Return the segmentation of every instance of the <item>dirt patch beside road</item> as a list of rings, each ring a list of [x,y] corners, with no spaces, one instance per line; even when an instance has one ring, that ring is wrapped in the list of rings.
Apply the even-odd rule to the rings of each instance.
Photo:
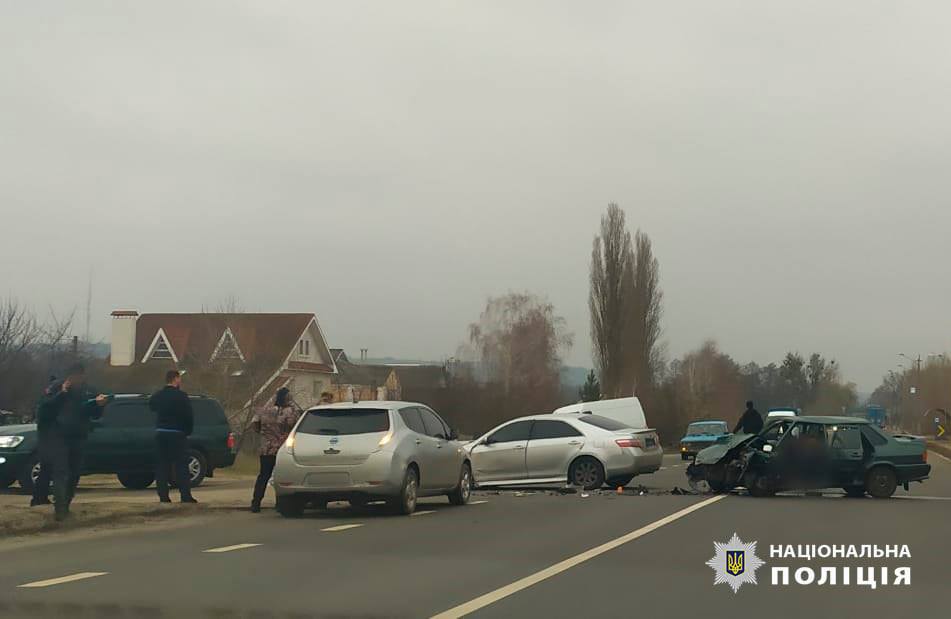
[[[951,442],[947,441],[930,441],[927,443],[928,449],[945,457],[951,459]]]

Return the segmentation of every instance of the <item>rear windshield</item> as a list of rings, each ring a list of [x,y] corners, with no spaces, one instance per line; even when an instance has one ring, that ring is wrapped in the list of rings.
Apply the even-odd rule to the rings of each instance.
[[[727,429],[725,424],[717,424],[701,423],[699,424],[689,424],[687,431],[687,435],[717,435],[726,433]]]
[[[583,422],[610,431],[617,431],[627,429],[630,427],[629,426],[609,418],[591,414],[583,414],[577,418]]]
[[[215,400],[197,399],[192,399],[191,401],[194,417],[194,424],[197,426],[206,426],[229,425],[225,415],[220,405]]]
[[[321,435],[350,435],[385,432],[390,429],[390,424],[388,411],[384,409],[375,409],[357,408],[341,409],[321,409],[308,412],[301,422],[297,429],[298,433]]]

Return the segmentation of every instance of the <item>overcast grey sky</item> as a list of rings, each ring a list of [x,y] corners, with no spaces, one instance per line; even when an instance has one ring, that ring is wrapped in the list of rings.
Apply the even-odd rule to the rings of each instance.
[[[654,241],[665,293],[665,339],[676,356],[712,337],[739,362],[777,360],[789,349],[835,356],[847,378],[870,391],[902,352],[923,353],[950,349],[948,259],[951,129],[951,5],[945,2],[706,2],[347,2],[3,2],[0,6],[0,291],[39,307],[84,308],[87,270],[95,268],[93,335],[107,338],[109,310],[196,311],[233,292],[250,311],[316,311],[331,344],[374,354],[436,359],[452,354],[489,295],[525,289],[548,296],[577,337],[567,362],[589,366],[587,271],[593,234],[607,202],[616,201]]]

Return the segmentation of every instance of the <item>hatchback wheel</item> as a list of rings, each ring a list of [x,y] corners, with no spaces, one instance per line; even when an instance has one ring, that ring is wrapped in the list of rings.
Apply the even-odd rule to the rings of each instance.
[[[400,495],[391,501],[391,505],[398,514],[409,515],[415,511],[418,497],[418,493],[419,475],[414,467],[409,467],[405,473]]]
[[[455,490],[447,496],[453,505],[465,505],[469,500],[471,494],[472,478],[470,464],[464,463],[461,470],[459,483]]]
[[[866,490],[864,486],[858,485],[851,485],[843,487],[843,489],[847,496],[854,498],[861,498],[865,496]]]
[[[866,487],[870,495],[875,498],[888,498],[893,495],[897,487],[897,479],[895,473],[891,468],[884,466],[876,466],[868,474],[866,480]]]
[[[282,495],[276,498],[276,510],[283,516],[287,518],[297,518],[303,515],[306,504],[306,498],[298,495]]]
[[[589,457],[582,457],[574,461],[569,468],[568,476],[569,482],[586,490],[594,490],[602,487],[605,480],[605,475],[604,470],[600,462],[593,458]]]

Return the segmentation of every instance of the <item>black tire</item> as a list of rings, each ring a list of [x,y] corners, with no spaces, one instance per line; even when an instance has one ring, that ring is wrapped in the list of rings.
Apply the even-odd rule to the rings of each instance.
[[[866,488],[868,492],[872,497],[881,499],[886,498],[890,498],[894,493],[897,487],[897,478],[895,472],[892,468],[885,466],[876,466],[869,471],[866,477]]]
[[[400,495],[389,500],[388,502],[392,510],[398,514],[405,515],[409,515],[415,512],[418,496],[419,475],[415,467],[411,466],[407,468],[401,488]]]
[[[764,476],[753,473],[747,473],[744,478],[744,484],[751,496],[759,498],[773,496],[776,492],[770,487],[768,479]]]
[[[627,486],[632,480],[633,476],[628,477],[609,479],[606,484],[611,488],[615,489],[620,486],[621,487]]]
[[[298,518],[302,516],[304,512],[307,503],[306,498],[298,495],[285,495],[276,497],[276,509],[283,517],[290,518]]]
[[[458,506],[465,505],[469,500],[471,495],[472,481],[471,467],[468,462],[464,462],[460,474],[459,483],[455,489],[448,496],[450,503]]]
[[[33,454],[26,463],[17,473],[17,481],[23,491],[27,493],[32,493],[34,488],[34,480],[38,477],[40,468],[40,460],[38,454]]]
[[[200,487],[207,475],[208,469],[207,459],[203,453],[195,449],[187,449],[186,454],[188,465],[191,476],[191,483],[190,488]],[[170,486],[177,489],[177,481],[171,478]]]
[[[153,473],[120,472],[116,475],[119,481],[126,489],[142,490],[147,488],[154,482],[155,478]]]
[[[16,477],[0,477],[0,490],[6,489],[10,486],[16,481]]]
[[[605,480],[604,468],[598,460],[592,457],[584,456],[573,461],[569,468],[568,475],[568,482],[577,486],[580,486],[586,490],[593,490],[601,488],[604,484]]]
[[[848,497],[857,498],[862,498],[866,495],[866,490],[864,486],[860,485],[852,485],[843,487],[843,489]]]

